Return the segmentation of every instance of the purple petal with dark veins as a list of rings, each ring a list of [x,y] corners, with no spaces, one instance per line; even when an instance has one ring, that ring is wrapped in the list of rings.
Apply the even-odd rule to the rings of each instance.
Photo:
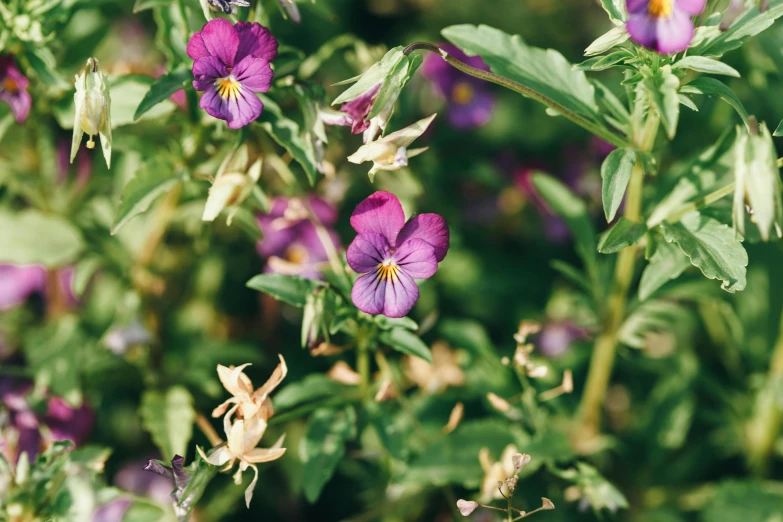
[[[426,279],[434,275],[437,270],[438,262],[436,258],[435,249],[427,242],[421,239],[414,238],[406,241],[399,246],[393,256],[393,259],[406,274],[413,278],[420,279]]]
[[[347,263],[357,273],[362,274],[375,271],[378,267],[389,255],[390,247],[386,238],[382,235],[377,233],[367,232],[357,236],[348,247],[346,254]]]
[[[405,225],[398,235],[396,244],[399,245],[411,239],[421,239],[433,247],[437,261],[440,262],[445,257],[450,245],[450,235],[448,227],[445,220],[442,216],[432,213],[425,213],[412,217]]]

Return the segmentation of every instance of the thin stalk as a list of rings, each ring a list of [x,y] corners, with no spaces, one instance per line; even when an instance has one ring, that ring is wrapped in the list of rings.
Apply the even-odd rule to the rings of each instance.
[[[629,144],[620,136],[585,117],[571,111],[554,100],[539,92],[517,82],[490,72],[470,66],[448,54],[447,52],[432,44],[421,42],[417,42],[406,47],[404,51],[406,55],[416,50],[424,50],[439,54],[447,63],[470,76],[502,86],[537,101],[554,110],[591,133],[618,147],[625,147]]]
[[[633,278],[637,251],[635,247],[629,247],[619,253],[615,269],[614,284],[609,300],[603,329],[596,341],[580,406],[580,422],[583,430],[582,434],[589,440],[599,432],[601,407],[605,398],[616,354],[618,331],[624,320],[629,289]],[[640,220],[644,169],[639,159],[634,166],[629,184],[624,215],[629,221],[636,222]]]
[[[199,428],[208,440],[213,447],[216,446],[222,442],[221,438],[209,421],[202,413],[198,413],[196,419],[196,423]]]
[[[774,445],[783,424],[783,413],[779,399],[779,394],[775,393],[779,386],[778,381],[783,381],[783,315],[780,321],[780,331],[774,346],[766,386],[760,390],[757,400],[756,413],[748,428],[748,461],[756,474],[762,476],[767,474]]]
[[[363,336],[357,340],[357,359],[356,363],[358,372],[360,377],[360,396],[364,399],[368,398],[370,379],[370,364],[368,340]]]
[[[687,204],[676,210],[664,218],[653,220],[648,220],[647,224],[647,228],[652,228],[664,221],[671,223],[676,223],[687,214],[700,208],[708,206],[724,197],[734,193],[736,184],[732,183],[716,190],[692,202]]]

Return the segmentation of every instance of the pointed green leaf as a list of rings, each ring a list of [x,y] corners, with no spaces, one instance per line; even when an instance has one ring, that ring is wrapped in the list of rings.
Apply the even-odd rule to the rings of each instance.
[[[679,93],[690,94],[712,95],[717,96],[732,106],[742,118],[747,127],[749,115],[741,101],[731,89],[717,79],[707,77],[703,77],[695,80],[680,88]]]
[[[186,69],[178,69],[160,77],[152,84],[137,108],[133,117],[134,121],[137,120],[144,114],[158,104],[166,100],[175,93],[186,86],[192,79],[192,74],[190,70]]]
[[[136,174],[123,189],[119,208],[110,234],[115,234],[129,221],[140,214],[146,212],[155,200],[163,194],[168,192],[182,182],[182,177],[172,174],[170,165],[165,161],[158,159],[154,159],[140,167]]]
[[[621,148],[611,152],[604,161],[601,167],[602,189],[602,198],[605,215],[608,222],[614,220],[617,211],[623,199],[636,159],[636,154],[634,150]]]
[[[625,27],[621,25],[613,28],[593,42],[584,52],[584,56],[592,56],[603,53],[614,47],[619,45],[628,40],[630,36]]]
[[[700,56],[689,56],[677,62],[672,67],[676,69],[688,69],[699,72],[711,74],[723,75],[735,77],[740,77],[740,74],[737,70],[726,64],[717,60]]]
[[[192,427],[196,416],[193,406],[193,400],[188,390],[180,386],[173,386],[165,392],[149,390],[143,394],[139,413],[144,427],[150,434],[165,460],[170,460],[176,455],[185,455],[192,435]]]
[[[679,116],[679,109],[680,105],[678,96],[679,78],[671,72],[671,66],[668,65],[661,68],[659,72],[655,77],[645,78],[644,84],[649,94],[652,103],[659,115],[663,126],[669,139],[673,139],[676,133]]]
[[[773,134],[773,136],[778,137],[783,136],[783,121],[781,121],[781,122],[775,130]]]
[[[598,247],[598,251],[605,254],[614,253],[639,242],[646,232],[647,228],[644,224],[634,223],[622,217],[621,217],[615,225],[601,237]]]
[[[402,327],[396,327],[380,334],[380,341],[385,344],[400,352],[424,359],[428,362],[432,362],[432,356],[429,347],[414,333]]]
[[[302,440],[300,447],[300,456],[304,472],[302,476],[302,484],[305,496],[308,502],[315,503],[318,499],[324,486],[331,478],[338,464],[345,454],[345,443],[356,436],[356,414],[352,407],[341,410],[327,409],[320,409],[315,412],[310,419],[305,436]]]
[[[698,55],[704,56],[719,57],[727,52],[740,47],[747,39],[760,33],[772,26],[775,20],[783,15],[783,0],[770,0],[766,2],[766,8],[762,11],[758,6],[754,6],[732,23],[728,30],[722,32],[715,26],[713,34],[687,50],[691,57]],[[711,23],[716,24],[720,23],[720,16]]]
[[[651,258],[649,263],[643,271],[639,287],[639,299],[643,301],[646,299],[667,282],[677,278],[690,266],[690,261],[686,255],[674,244],[665,241],[661,241],[656,244],[655,251]]]
[[[741,243],[738,234],[731,228],[711,218],[702,215],[697,212],[691,212],[682,218],[680,222],[671,224],[664,222],[662,225],[666,241],[676,243],[685,254],[690,258],[690,262],[701,270],[705,277],[722,281],[722,289],[731,292],[744,289],[746,285],[746,267],[748,263],[747,253]]]
[[[308,296],[314,293],[317,288],[323,284],[320,282],[298,276],[292,276],[280,274],[261,274],[254,277],[247,282],[247,286],[252,289],[263,292],[278,300],[300,308],[304,307],[307,303]]]
[[[313,143],[303,137],[303,132],[295,121],[285,116],[277,103],[266,95],[258,95],[264,105],[264,110],[258,121],[271,137],[291,155],[295,161],[301,165],[305,172],[310,185],[314,185],[318,174],[318,164],[316,152]]]
[[[602,6],[609,16],[611,21],[616,24],[620,24],[625,22],[628,16],[625,3],[625,0],[599,0]]]
[[[84,241],[80,231],[65,219],[59,216],[44,214],[35,210],[30,209],[15,213],[0,209],[0,263],[27,265],[28,264],[41,264],[47,267],[59,267],[74,261],[85,248]]]

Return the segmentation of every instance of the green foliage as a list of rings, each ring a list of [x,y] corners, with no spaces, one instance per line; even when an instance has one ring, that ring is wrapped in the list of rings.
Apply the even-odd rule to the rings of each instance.
[[[621,217],[615,225],[606,233],[601,238],[598,245],[598,251],[605,254],[616,253],[623,249],[638,243],[646,233],[647,229],[645,225],[633,222]]]
[[[668,281],[678,278],[690,264],[689,258],[675,244],[664,241],[656,241],[653,253],[648,264],[643,271],[640,282],[638,291],[640,300],[645,300]]]
[[[247,282],[247,286],[252,289],[263,292],[273,297],[278,300],[297,307],[303,307],[307,304],[309,295],[311,295],[321,286],[319,282],[298,276],[289,276],[278,274],[259,274]]]
[[[612,222],[623,199],[636,159],[636,152],[630,149],[616,149],[610,153],[601,166],[602,190],[602,199],[604,206],[604,211],[607,221]]]
[[[14,264],[41,264],[47,267],[58,267],[75,260],[85,247],[84,240],[79,230],[67,220],[58,216],[46,214],[31,209],[16,213],[0,210],[0,243],[3,247],[0,251],[0,262]]]
[[[192,435],[193,424],[196,414],[193,408],[193,400],[189,392],[186,388],[178,386],[172,386],[164,392],[149,390],[143,394],[139,413],[143,421],[144,428],[149,432],[164,458],[169,461],[176,455],[185,455]]]
[[[191,81],[192,73],[186,69],[178,69],[164,75],[159,78],[151,85],[149,90],[140,103],[134,114],[133,119],[137,120],[156,105],[166,100],[177,91],[182,89]]]
[[[148,210],[151,205],[162,195],[168,193],[184,180],[181,174],[172,172],[171,164],[162,159],[154,159],[141,166],[139,170],[123,189],[119,207],[110,233],[115,234],[132,219]]]
[[[747,127],[749,117],[745,107],[733,91],[720,81],[713,78],[699,78],[680,88],[679,92],[685,94],[692,94],[713,95],[718,97],[732,106],[742,118]]]
[[[432,356],[429,347],[416,335],[405,328],[395,327],[388,331],[381,333],[379,338],[380,342],[389,346],[400,352],[424,359],[428,362],[432,362]]]
[[[337,465],[345,454],[345,444],[356,436],[356,412],[351,408],[345,408],[340,410],[330,409],[319,409],[312,415],[308,425],[306,434],[300,446],[300,453],[303,469],[307,471],[303,476],[303,488],[306,499],[313,504],[318,499],[325,484],[330,480],[336,469]]]

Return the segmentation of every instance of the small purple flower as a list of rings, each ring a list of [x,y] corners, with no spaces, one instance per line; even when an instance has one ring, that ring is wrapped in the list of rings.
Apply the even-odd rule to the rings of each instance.
[[[199,106],[212,116],[226,121],[230,129],[239,129],[260,117],[264,106],[255,92],[268,92],[274,74],[269,63],[277,56],[278,42],[267,28],[257,23],[239,22],[234,25],[224,19],[214,19],[206,24],[200,32],[195,33],[188,43],[187,53],[195,61],[192,70],[194,76],[193,87],[199,91],[204,91]]]
[[[536,348],[546,357],[555,358],[569,351],[573,343],[579,340],[583,340],[589,338],[589,332],[584,328],[580,327],[569,321],[553,321],[544,325],[536,337],[535,344]]]
[[[495,99],[485,83],[462,72],[449,65],[441,56],[434,54],[428,54],[423,63],[422,74],[431,81],[436,92],[448,101],[448,119],[454,127],[466,129],[479,127],[488,123],[491,118],[495,104]],[[488,71],[490,69],[479,56],[469,57],[457,47],[449,44],[444,44],[439,47],[455,58],[479,69]]]
[[[356,207],[349,222],[358,234],[349,247],[346,255],[349,266],[360,275],[354,284],[352,292],[353,303],[362,311],[369,314],[380,314],[394,318],[403,317],[411,310],[420,295],[414,279],[426,279],[435,274],[439,262],[443,260],[449,248],[449,230],[443,217],[436,214],[419,214],[406,222],[402,207],[397,197],[391,193],[380,191],[370,196]]]
[[[15,265],[0,265],[0,310],[6,310],[22,304],[33,294],[43,292],[45,288],[46,280],[46,272],[44,268],[38,265],[19,266]]]
[[[268,260],[264,271],[289,275],[298,275],[312,279],[320,279],[320,269],[329,259],[314,224],[310,219],[308,204],[313,213],[327,231],[335,249],[341,249],[339,238],[332,228],[337,220],[337,210],[327,202],[317,197],[310,197],[306,202],[296,198],[280,198],[273,199],[270,213],[258,215],[258,223],[264,237],[257,245],[258,254]]]
[[[321,118],[327,125],[350,126],[352,134],[359,134],[363,133],[370,128],[371,123],[368,118],[376,97],[383,83],[378,83],[356,98],[348,102],[342,104],[339,113],[333,112],[328,112],[322,113]]]
[[[17,122],[21,124],[26,120],[29,114],[31,106],[31,97],[27,90],[30,81],[17,69],[13,56],[8,55],[0,56],[0,100],[8,104]]]
[[[704,11],[707,0],[626,0],[629,16],[626,26],[632,40],[638,44],[663,54],[671,54],[681,52],[687,49],[694,35],[694,29],[692,17],[700,14]]]

